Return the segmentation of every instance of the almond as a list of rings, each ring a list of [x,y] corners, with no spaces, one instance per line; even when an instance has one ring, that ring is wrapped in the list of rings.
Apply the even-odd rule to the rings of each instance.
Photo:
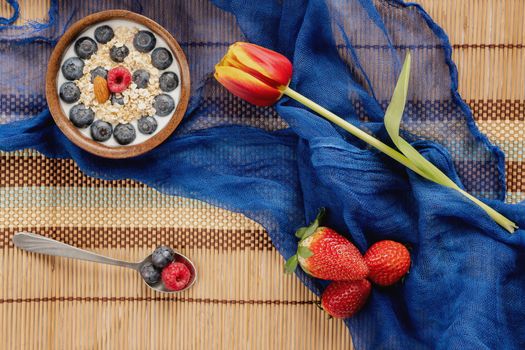
[[[96,76],[93,82],[94,88],[94,93],[97,100],[101,104],[105,102],[109,99],[110,95],[110,93],[107,82],[103,77],[99,76]]]

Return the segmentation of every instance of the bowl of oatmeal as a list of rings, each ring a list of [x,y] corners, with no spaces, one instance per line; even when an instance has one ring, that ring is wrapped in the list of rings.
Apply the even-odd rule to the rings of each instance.
[[[150,150],[162,143],[180,124],[188,104],[190,87],[189,68],[183,51],[169,32],[152,20],[132,12],[121,10],[110,10],[87,16],[70,27],[57,44],[49,61],[46,80],[46,96],[51,113],[57,125],[72,142],[83,149],[99,156],[110,158],[125,158],[137,156]]]

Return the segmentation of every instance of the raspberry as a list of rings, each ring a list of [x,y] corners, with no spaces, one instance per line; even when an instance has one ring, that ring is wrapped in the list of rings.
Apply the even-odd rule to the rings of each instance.
[[[162,270],[162,280],[166,288],[170,290],[177,291],[185,288],[189,282],[191,277],[191,273],[187,266],[181,263],[177,262],[172,262]]]
[[[109,70],[107,78],[108,78],[108,86],[109,90],[113,93],[120,93],[127,89],[131,82],[132,78],[131,74],[126,68],[122,67],[116,67]]]

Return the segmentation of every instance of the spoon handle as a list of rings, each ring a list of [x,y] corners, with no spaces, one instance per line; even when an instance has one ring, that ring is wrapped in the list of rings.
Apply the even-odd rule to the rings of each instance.
[[[31,252],[49,255],[69,258],[113,265],[130,268],[136,270],[139,268],[139,264],[118,260],[87,251],[34,233],[21,232],[15,234],[12,239],[14,245],[20,249]]]

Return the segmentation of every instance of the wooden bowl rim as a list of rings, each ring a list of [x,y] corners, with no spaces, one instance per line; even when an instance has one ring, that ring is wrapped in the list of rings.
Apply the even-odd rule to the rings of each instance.
[[[190,92],[190,75],[187,60],[183,51],[178,43],[170,33],[155,21],[136,13],[125,10],[108,10],[89,15],[74,23],[63,35],[55,47],[50,57],[47,69],[46,80],[46,98],[51,114],[57,125],[70,141],[79,147],[98,156],[117,159],[134,157],[142,154],[156,147],[169,137],[181,122],[188,105]],[[181,93],[179,102],[169,122],[154,136],[139,144],[128,146],[116,146],[112,147],[104,145],[85,136],[72,124],[62,109],[58,93],[57,79],[63,55],[69,46],[80,34],[88,28],[100,22],[119,18],[133,21],[145,26],[164,39],[178,62],[180,69],[180,77]]]

